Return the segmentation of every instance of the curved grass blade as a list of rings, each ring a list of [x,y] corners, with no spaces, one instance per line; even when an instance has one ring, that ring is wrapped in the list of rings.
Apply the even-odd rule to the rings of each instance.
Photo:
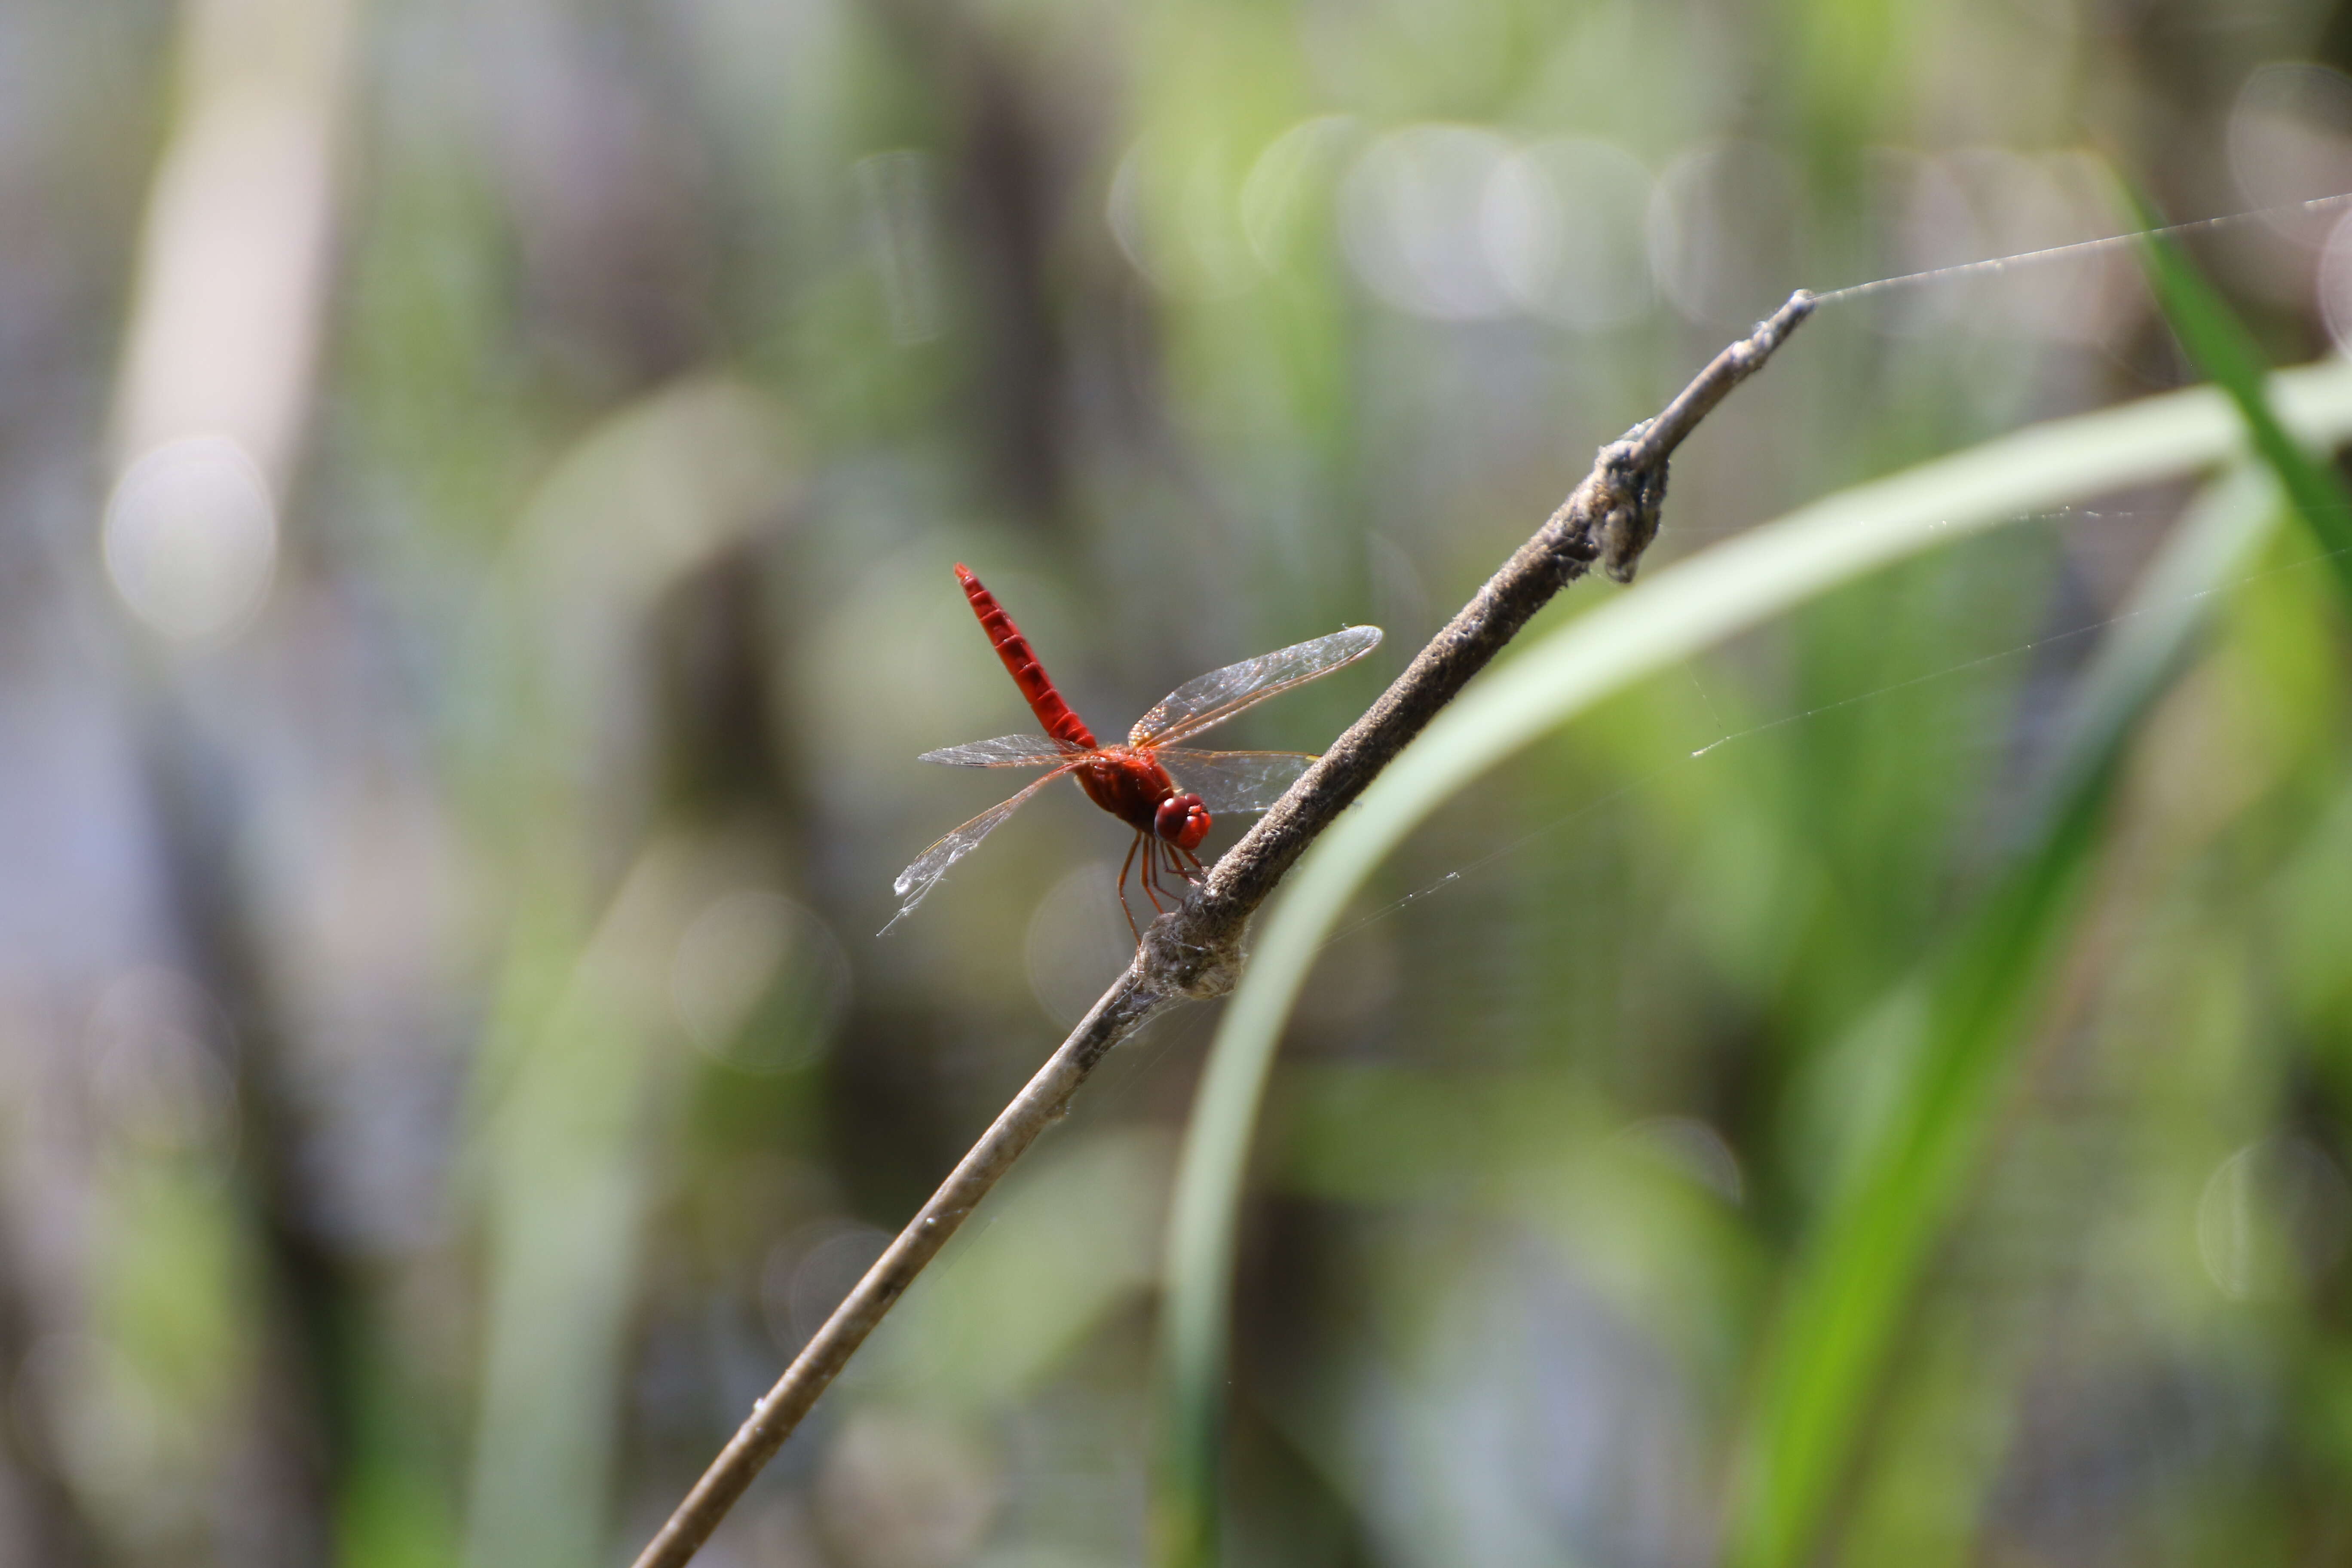
[[[1781,1568],[1809,1557],[1834,1490],[1852,1466],[1868,1404],[1885,1372],[1908,1302],[1938,1232],[1959,1199],[2044,976],[2062,946],[2094,859],[2113,781],[2137,724],[2185,660],[2213,604],[2210,591],[2247,564],[2284,497],[2326,546],[2339,585],[2352,591],[2352,499],[2333,469],[2305,450],[2270,405],[2260,352],[2250,333],[2169,237],[2149,233],[2141,245],[2152,288],[2189,356],[2228,395],[2271,482],[2247,472],[2224,486],[2184,524],[2151,572],[2137,609],[2105,644],[2068,722],[2030,844],[1929,975],[1927,1047],[1870,1151],[1824,1217],[1791,1286],[1762,1364],[1728,1520],[1726,1560],[1740,1568]],[[2154,229],[2162,220],[2141,202],[2142,227]]]
[[[2038,426],[1826,499],[1658,573],[1643,590],[1606,603],[1496,670],[1440,716],[1304,858],[1268,917],[1254,957],[1220,1024],[1186,1135],[1169,1237],[1168,1294],[1162,1325],[1162,1436],[1154,1506],[1159,1562],[1187,1568],[1217,1560],[1217,1483],[1235,1215],[1265,1080],[1276,1043],[1309,965],[1349,900],[1383,857],[1453,794],[1527,743],[1623,688],[1866,573],[2034,512],[2133,485],[2192,472],[2231,455],[2242,433],[2222,395],[2202,387]],[[2332,363],[2280,375],[2272,384],[2284,416],[2307,437],[2335,443],[2352,434],[2352,368]]]
[[[2185,663],[2216,600],[2212,590],[2245,567],[2278,510],[2278,490],[2259,471],[2243,472],[2223,484],[2181,527],[2148,574],[2137,605],[2103,646],[2074,708],[2027,846],[1919,984],[1927,994],[1924,1047],[1895,1091],[1888,1113],[1819,1222],[1797,1265],[1761,1361],[1727,1523],[1726,1561],[1741,1568],[1773,1568],[1807,1560],[1832,1496],[1848,1469],[1919,1276],[1972,1171],[2045,980],[2065,945],[2096,859],[2115,778],[2141,721]]]

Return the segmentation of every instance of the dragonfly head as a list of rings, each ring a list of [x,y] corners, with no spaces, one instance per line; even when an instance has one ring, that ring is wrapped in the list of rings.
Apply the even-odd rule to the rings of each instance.
[[[1206,837],[1212,826],[1212,819],[1201,795],[1187,793],[1171,795],[1161,802],[1156,811],[1153,830],[1158,837],[1188,852],[1193,850]]]

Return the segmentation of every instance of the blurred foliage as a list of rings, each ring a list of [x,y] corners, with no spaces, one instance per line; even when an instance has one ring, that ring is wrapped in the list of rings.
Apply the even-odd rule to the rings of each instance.
[[[1311,747],[1336,732],[1621,431],[1781,297],[2116,231],[2107,164],[2187,217],[2352,190],[2352,24],[2323,6],[1998,0],[1939,8],[1339,0],[1110,7],[1052,1],[142,0],[1,10],[0,274],[0,1560],[35,1563],[571,1564],[626,1560],[838,1296],[1126,955],[1113,826],[1069,791],[1048,791],[882,942],[897,868],[993,796],[915,754],[1026,723],[948,573],[971,562],[1098,730],[1202,670],[1356,620],[1389,628],[1378,658],[1237,722],[1233,743]],[[1840,1562],[2325,1563],[2352,1548],[2352,755],[2339,562],[2232,481],[2139,485],[1895,566],[1622,692],[1469,785],[1379,867],[1313,964],[1286,1029],[1238,1216],[1223,1541],[1236,1563],[1693,1563],[1755,1546],[1754,1446],[1784,1316],[1831,1253],[1858,1288],[1896,1287],[1861,1357],[1797,1507]],[[1121,1051],[904,1304],[709,1550],[714,1564],[1070,1568],[1144,1558],[1163,1211],[1214,1010],[1199,1008]],[[1652,571],[1855,481],[2196,378],[2122,249],[1832,305],[1681,457]],[[1892,1199],[1900,1249],[1834,1240],[1940,1027],[1936,978],[1973,952],[2002,1073],[1937,1192]],[[2267,361],[2312,359],[2352,327],[2352,240],[2332,209],[2232,226],[2189,247]],[[2049,841],[2046,788],[2107,668],[2169,628],[2168,684],[2110,732],[2112,773],[2066,898],[2021,920],[2000,894]],[[1618,598],[1580,584],[1531,637]]]

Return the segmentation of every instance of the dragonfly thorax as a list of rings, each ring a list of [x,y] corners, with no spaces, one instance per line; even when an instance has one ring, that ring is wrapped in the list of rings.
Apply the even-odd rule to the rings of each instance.
[[[1072,771],[1074,778],[1095,804],[1139,831],[1155,836],[1187,850],[1196,847],[1208,833],[1212,819],[1200,795],[1180,793],[1170,774],[1145,748],[1108,747]]]

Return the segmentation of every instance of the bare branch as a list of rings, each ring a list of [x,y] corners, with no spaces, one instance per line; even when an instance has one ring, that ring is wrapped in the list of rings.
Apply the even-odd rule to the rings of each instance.
[[[1812,310],[1812,297],[1801,291],[1748,337],[1727,347],[1657,416],[1601,450],[1590,475],[1378,700],[1213,868],[1200,892],[1150,927],[1136,960],[994,1122],[795,1359],[638,1558],[635,1568],[679,1568],[692,1557],[876,1325],[1005,1171],[1065,1109],[1083,1080],[1108,1050],[1181,999],[1214,997],[1231,990],[1239,972],[1241,934],[1249,918],[1317,836],[1555,594],[1598,564],[1617,582],[1629,581],[1657,529],[1672,451],[1732,389],[1760,366]]]

